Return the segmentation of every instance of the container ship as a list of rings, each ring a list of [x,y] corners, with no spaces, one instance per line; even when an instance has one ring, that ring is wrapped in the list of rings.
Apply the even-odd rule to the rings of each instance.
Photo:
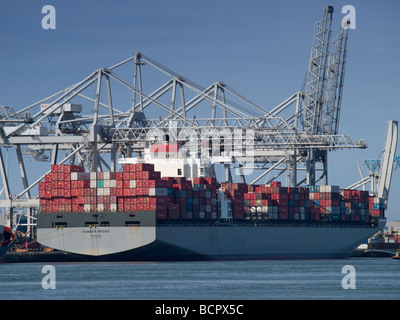
[[[37,215],[37,240],[44,246],[71,253],[81,260],[139,260],[334,258],[342,258],[383,228],[397,139],[397,121],[390,121],[382,159],[366,178],[343,190],[328,183],[328,152],[348,148],[366,149],[364,140],[353,141],[350,137],[338,134],[350,21],[342,21],[338,36],[331,37],[333,6],[326,6],[322,20],[315,24],[310,58],[303,88],[269,111],[255,104],[220,80],[205,88],[178,74],[140,52],[109,68],[100,68],[81,81],[16,113],[17,118],[5,124],[0,140],[5,148],[15,144],[24,188],[12,201],[6,200],[4,205],[29,207],[29,217],[38,204],[36,199],[21,199],[38,181],[28,187],[20,145],[26,143],[32,150],[25,150],[41,160],[46,151],[51,152],[52,169],[39,180],[39,211]],[[128,90],[130,101],[124,102],[119,90],[112,94],[114,84]],[[253,178],[249,171],[264,171],[249,184],[245,183],[247,177]],[[130,106],[125,110],[114,108],[113,98],[120,95],[119,107]],[[287,172],[286,187],[277,180],[283,172]],[[371,192],[356,190],[367,183],[371,184]],[[134,66],[133,83],[125,78],[132,70]],[[60,150],[69,154],[62,160],[57,158]],[[95,89],[95,99],[89,98],[87,92]],[[147,68],[151,69],[148,78],[141,75]],[[306,174],[303,180],[296,175],[299,170]],[[224,179],[216,179],[222,171],[226,170]],[[31,117],[31,108],[41,108]],[[143,86],[142,79],[152,79]],[[278,171],[275,176],[269,177],[273,170]],[[233,177],[231,169],[240,173]],[[256,185],[265,176],[265,183]],[[118,73],[123,67],[130,71]],[[111,171],[104,173],[103,165]]]
[[[121,172],[84,172],[84,167],[75,165],[52,165],[51,171],[39,185],[40,211],[37,215],[37,239],[42,245],[75,254],[78,260],[123,261],[179,260],[238,259],[343,258],[359,245],[384,227],[386,223],[382,201],[365,191],[353,190],[340,190],[338,186],[326,185],[303,187],[284,187],[278,181],[265,185],[249,185],[245,183],[219,183],[215,177],[184,177],[185,170],[180,170],[181,176],[163,176],[172,170],[171,164],[167,165],[168,170],[156,161],[149,163],[126,159]]]

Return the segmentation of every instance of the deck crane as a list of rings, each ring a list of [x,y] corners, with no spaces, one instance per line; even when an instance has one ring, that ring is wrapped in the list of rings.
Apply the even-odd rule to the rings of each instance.
[[[349,136],[338,134],[347,47],[348,31],[347,25],[340,24],[339,35],[332,40],[331,31],[333,7],[324,8],[324,19],[315,25],[310,62],[308,68],[305,87],[270,110],[256,104],[223,82],[218,81],[204,87],[171,70],[140,52],[136,52],[126,59],[110,67],[96,69],[80,81],[16,111],[12,108],[3,107],[0,116],[0,173],[3,184],[3,198],[0,202],[0,207],[6,208],[11,217],[14,208],[22,208],[27,211],[28,224],[34,225],[34,210],[39,207],[39,200],[32,189],[51,171],[47,165],[42,171],[28,172],[25,167],[25,157],[39,153],[49,155],[51,164],[80,164],[85,166],[87,171],[118,170],[117,160],[147,153],[153,144],[162,142],[177,143],[181,146],[179,157],[198,161],[199,175],[216,175],[216,167],[222,165],[227,182],[233,179],[232,170],[237,170],[240,179],[252,183],[267,183],[287,172],[288,185],[297,186],[304,184],[313,185],[321,181],[328,184],[327,151],[351,148],[366,148],[364,140],[352,140]],[[16,168],[9,168],[13,175],[11,180],[3,162],[3,153],[6,148],[16,152]],[[19,171],[23,189],[15,187],[14,181]],[[316,171],[322,171],[322,176],[316,177]],[[323,169],[316,167],[322,162]]]

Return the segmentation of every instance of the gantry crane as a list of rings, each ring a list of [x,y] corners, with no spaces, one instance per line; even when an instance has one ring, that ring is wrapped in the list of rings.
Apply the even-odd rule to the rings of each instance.
[[[107,68],[99,68],[80,81],[70,86],[17,111],[3,106],[0,121],[0,171],[3,183],[4,199],[0,201],[0,206],[6,208],[11,217],[14,208],[25,208],[32,226],[34,217],[33,210],[39,206],[38,198],[30,192],[50,171],[49,166],[33,178],[29,177],[25,165],[24,156],[49,154],[51,164],[75,163],[84,165],[88,171],[110,170],[118,171],[117,160],[144,154],[152,144],[177,142],[181,147],[179,157],[196,158],[202,170],[202,175],[215,175],[216,166],[223,166],[226,181],[233,181],[232,170],[237,170],[241,180],[252,184],[260,182],[268,183],[286,172],[288,183],[294,186],[304,184],[313,185],[321,181],[328,185],[327,151],[349,148],[365,148],[366,144],[361,140],[356,141],[345,135],[339,135],[338,131],[347,49],[348,27],[341,23],[338,36],[333,39],[331,33],[333,7],[324,8],[323,20],[315,24],[311,55],[304,88],[289,97],[270,111],[252,102],[223,82],[215,82],[207,87],[203,87],[162,65],[140,52],[136,52],[125,60]],[[5,147],[16,151],[23,188],[11,196],[10,179],[4,164],[3,155]],[[315,177],[320,170],[321,176]]]

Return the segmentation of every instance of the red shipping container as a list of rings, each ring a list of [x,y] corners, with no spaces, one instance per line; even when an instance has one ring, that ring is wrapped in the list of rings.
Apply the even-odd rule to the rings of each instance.
[[[244,209],[243,211],[239,210],[235,209],[237,210],[234,210],[234,219],[239,220],[243,220],[244,218]]]
[[[279,207],[279,220],[288,220],[289,218],[289,212],[288,207]]]
[[[277,181],[273,181],[270,183],[271,187],[281,187],[281,182]]]
[[[83,204],[81,205],[85,204],[84,200],[84,196],[78,196],[73,199],[74,204]]]
[[[289,200],[287,199],[281,199],[281,198],[277,200],[279,206],[288,207],[289,203]]]
[[[156,213],[156,217],[157,219],[161,219],[163,220],[167,219],[168,213],[167,215],[167,210],[161,210],[157,209]]]

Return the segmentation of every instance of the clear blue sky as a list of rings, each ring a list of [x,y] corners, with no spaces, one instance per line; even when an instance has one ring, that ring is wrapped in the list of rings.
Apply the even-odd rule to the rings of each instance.
[[[338,29],[342,6],[350,4],[356,8],[356,30],[351,30],[340,126],[340,133],[347,134],[354,139],[365,139],[369,149],[356,151],[360,162],[378,157],[383,146],[388,119],[400,120],[400,109],[398,98],[400,79],[400,33],[400,2],[395,0],[373,1],[322,1],[312,0],[254,1],[220,0],[216,1],[166,0],[124,1],[86,1],[21,0],[0,2],[0,105],[12,106],[18,110],[80,80],[99,67],[111,66],[139,51],[197,83],[206,86],[215,81],[223,81],[262,107],[270,109],[301,88],[309,57],[314,23],[322,17],[323,8],[328,4],[334,6],[334,34]],[[330,183],[344,187],[360,179],[353,150],[330,153]],[[400,169],[394,172],[387,214],[390,220],[400,220]],[[56,8],[56,30],[45,30],[41,28],[42,6],[50,4]],[[368,169],[362,164],[365,176]]]

